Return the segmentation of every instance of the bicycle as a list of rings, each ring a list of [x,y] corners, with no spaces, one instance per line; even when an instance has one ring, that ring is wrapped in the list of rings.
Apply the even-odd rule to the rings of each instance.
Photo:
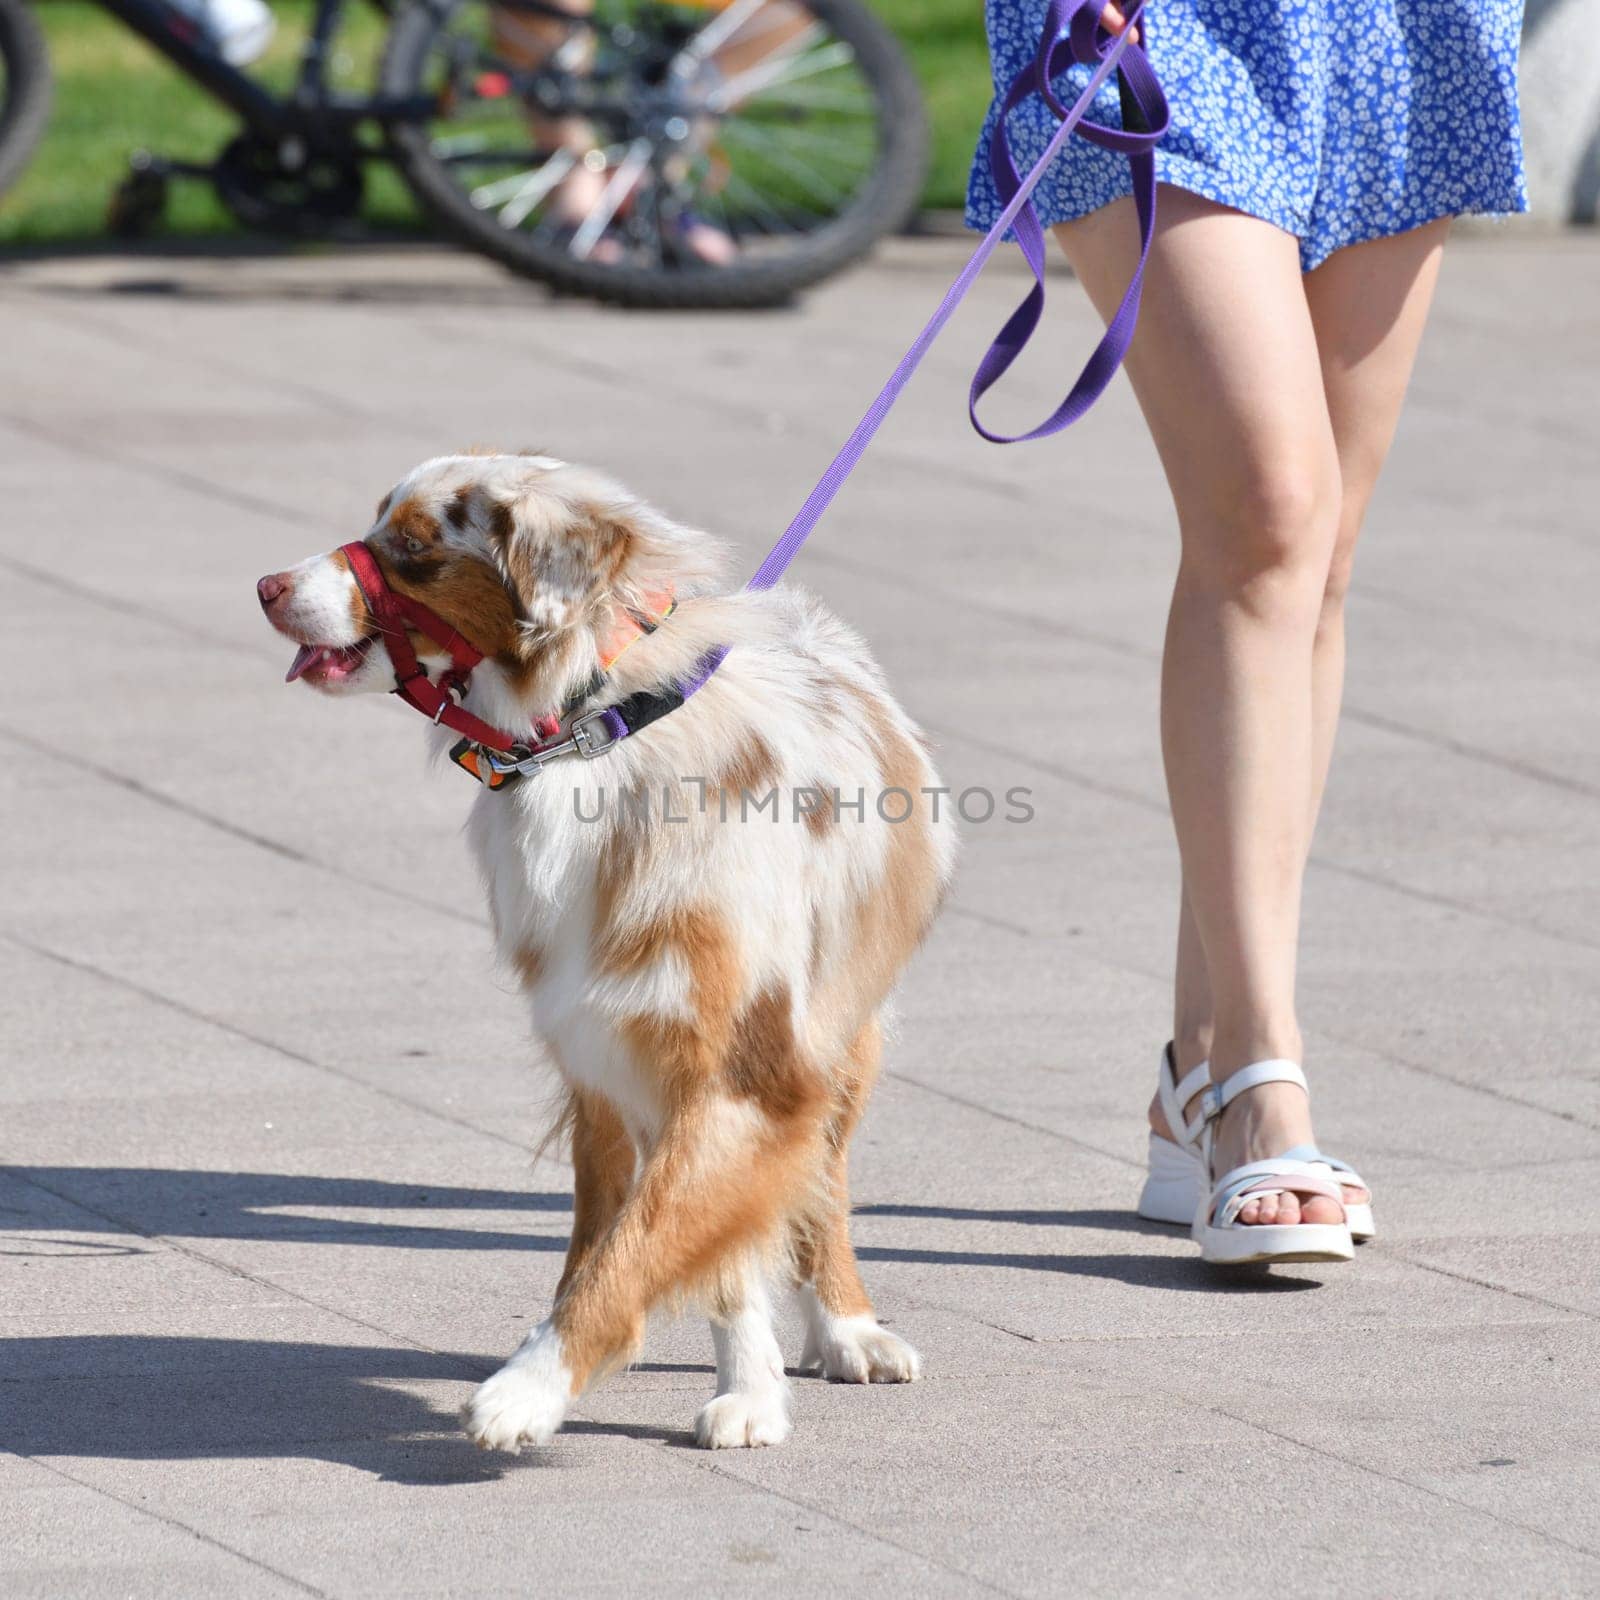
[[[113,198],[113,226],[135,234],[159,218],[171,176],[203,176],[245,227],[280,233],[325,235],[347,229],[360,214],[364,171],[373,161],[394,163],[424,212],[458,241],[559,290],[633,306],[709,308],[774,304],[851,263],[913,212],[926,166],[927,134],[919,89],[899,45],[859,0],[660,0],[567,0],[369,0],[391,19],[374,92],[352,94],[329,85],[328,53],[349,0],[317,0],[292,89],[280,97],[218,55],[191,21],[161,0],[95,0],[241,119],[241,130],[207,166],[143,158]],[[49,57],[40,27],[22,0],[0,0],[0,192],[20,173],[48,118]]]

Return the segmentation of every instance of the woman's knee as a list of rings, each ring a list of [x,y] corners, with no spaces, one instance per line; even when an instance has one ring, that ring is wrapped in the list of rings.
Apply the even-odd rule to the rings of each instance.
[[[1345,602],[1352,580],[1356,538],[1342,534],[1335,545],[1323,587],[1321,607],[1321,626],[1339,623],[1343,616]]]
[[[1313,610],[1321,605],[1328,583],[1340,522],[1340,491],[1337,471],[1311,465],[1265,462],[1217,487],[1208,495],[1199,515],[1185,517],[1183,562],[1187,581],[1217,599],[1240,603],[1254,611]]]

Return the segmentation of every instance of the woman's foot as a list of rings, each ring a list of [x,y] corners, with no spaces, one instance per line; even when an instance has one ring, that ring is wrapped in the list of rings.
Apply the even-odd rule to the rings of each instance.
[[[1277,1156],[1294,1147],[1313,1143],[1308,1098],[1302,1089],[1292,1083],[1272,1082],[1244,1091],[1224,1109],[1216,1125],[1213,1165],[1218,1175],[1245,1163]],[[1294,1225],[1302,1222],[1336,1224],[1345,1220],[1342,1206],[1321,1196],[1300,1197],[1280,1191],[1249,1200],[1241,1210],[1237,1220],[1244,1225]],[[1151,1130],[1159,1137],[1175,1143],[1157,1095],[1152,1100],[1148,1113]],[[1345,1201],[1352,1206],[1370,1201],[1370,1194],[1363,1187],[1343,1186]],[[1185,1107],[1185,1115],[1191,1119],[1199,1113],[1198,1096]]]

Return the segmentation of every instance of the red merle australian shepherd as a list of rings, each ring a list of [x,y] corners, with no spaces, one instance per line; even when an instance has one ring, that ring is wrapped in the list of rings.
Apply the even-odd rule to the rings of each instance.
[[[571,1243],[550,1314],[464,1406],[465,1430],[485,1449],[548,1442],[578,1395],[637,1352],[651,1308],[693,1297],[709,1311],[716,1354],[716,1393],[697,1415],[694,1434],[708,1448],[780,1443],[790,1431],[784,1362],[773,1329],[769,1283],[797,1289],[808,1330],[802,1365],[850,1382],[914,1380],[918,1354],[876,1320],[849,1241],[846,1151],[878,1070],[885,999],[934,916],[952,869],[953,824],[925,795],[939,784],[922,742],[857,636],[794,590],[726,593],[715,584],[716,547],[593,472],[542,456],[468,454],[425,462],[386,496],[365,539],[260,581],[267,619],[299,648],[289,674],[330,695],[389,690],[413,653],[425,675],[412,698],[450,711],[431,735],[449,749],[463,726],[514,731],[526,748],[567,744],[573,725],[606,708],[655,706],[657,719],[593,759],[566,759],[479,790],[468,828],[487,886],[500,958],[516,974],[562,1089],[576,1185]],[[726,648],[726,663],[681,704],[711,652]],[[474,662],[459,707],[439,687],[461,685],[460,641]],[[486,780],[492,752],[466,744],[457,753]]]

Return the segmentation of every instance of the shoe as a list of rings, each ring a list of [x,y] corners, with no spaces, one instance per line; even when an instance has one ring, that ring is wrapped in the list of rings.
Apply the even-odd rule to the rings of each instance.
[[[1148,1174],[1137,1205],[1137,1214],[1148,1220],[1190,1227],[1206,1186],[1206,1171],[1197,1146],[1181,1144],[1151,1131],[1148,1142]],[[1203,1062],[1178,1082],[1172,1044],[1166,1045],[1159,1068],[1158,1094],[1169,1129],[1183,1127],[1183,1108],[1209,1085],[1209,1063]],[[1371,1189],[1350,1164],[1325,1154],[1309,1143],[1285,1152],[1284,1158],[1301,1161],[1335,1174],[1342,1187]],[[1376,1236],[1371,1200],[1357,1203],[1341,1200],[1353,1242],[1366,1243]]]
[[[1239,1213],[1252,1197],[1281,1193],[1326,1197],[1343,1206],[1340,1185],[1326,1167],[1284,1155],[1245,1163],[1210,1180],[1192,1216],[1191,1235],[1201,1247],[1202,1261],[1221,1266],[1265,1265],[1294,1262],[1337,1262],[1352,1259],[1354,1250],[1348,1222],[1248,1225],[1238,1222]],[[1212,1175],[1216,1123],[1225,1109],[1240,1093],[1270,1082],[1292,1082],[1307,1090],[1305,1077],[1298,1064],[1278,1058],[1249,1064],[1200,1092],[1200,1114],[1191,1122],[1182,1118],[1182,1102],[1177,1102],[1178,1119],[1170,1125],[1179,1145],[1196,1154],[1208,1178]],[[1174,1096],[1193,1081],[1193,1074],[1173,1087]]]

